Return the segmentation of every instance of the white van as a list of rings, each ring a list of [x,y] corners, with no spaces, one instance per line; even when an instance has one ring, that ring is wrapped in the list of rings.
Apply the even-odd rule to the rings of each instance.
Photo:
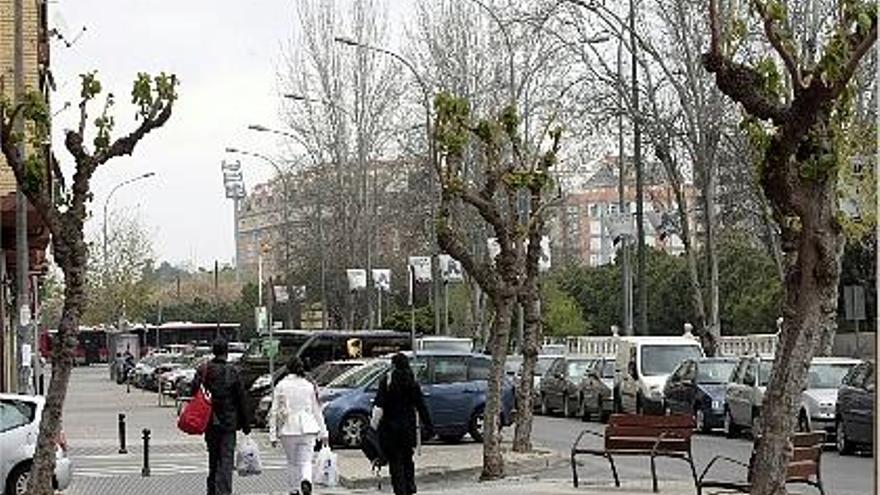
[[[619,337],[616,355],[614,389],[613,393],[615,410],[619,412],[642,414],[646,412],[663,414],[663,388],[669,375],[684,359],[703,357],[702,347],[697,339],[691,336],[660,336],[630,337]]]

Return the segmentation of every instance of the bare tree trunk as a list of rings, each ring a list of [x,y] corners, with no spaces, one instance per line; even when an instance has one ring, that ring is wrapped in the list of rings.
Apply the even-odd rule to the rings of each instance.
[[[782,495],[786,493],[784,484],[785,474],[793,451],[787,436],[794,430],[801,391],[806,384],[807,369],[823,335],[835,326],[838,292],[837,284],[844,241],[826,201],[817,201],[809,215],[803,218],[803,229],[799,237],[796,255],[799,263],[789,265],[786,276],[786,299],[784,305],[784,319],[771,378],[763,403],[762,435],[756,440],[755,457],[763,465],[762,469],[753,469],[753,484],[751,493],[763,495]]]
[[[705,228],[705,247],[709,272],[709,306],[708,323],[703,333],[708,334],[712,343],[711,353],[707,351],[708,355],[715,355],[714,344],[720,336],[719,291],[719,282],[716,229],[717,225],[716,216],[716,204],[715,197],[716,191],[717,165],[714,160],[708,159],[704,151],[703,164],[704,176],[703,193]]]
[[[504,477],[504,461],[501,448],[501,430],[500,419],[502,408],[502,388],[511,322],[511,314],[514,298],[509,295],[510,291],[505,289],[505,293],[499,293],[493,300],[495,313],[493,325],[490,335],[489,347],[492,357],[484,417],[483,467],[480,479],[485,480],[498,479]]]
[[[521,350],[523,358],[520,380],[516,391],[517,397],[517,413],[513,448],[514,452],[528,452],[532,450],[531,437],[533,422],[533,401],[534,397],[533,388],[535,369],[543,335],[540,308],[539,288],[536,280],[530,280],[524,291],[526,295],[523,299],[525,325],[524,326],[524,340]]]
[[[73,354],[78,342],[78,328],[82,309],[85,305],[85,247],[81,246],[76,253],[57,256],[61,261],[62,269],[65,275],[65,296],[62,316],[52,351],[52,374],[41,419],[38,442],[28,487],[28,495],[53,495],[52,482],[55,466],[56,443],[62,428],[62,413],[73,363]],[[62,249],[67,251],[66,246],[59,249],[60,242],[56,242],[56,256]],[[82,236],[81,227],[77,233]],[[73,237],[76,232],[69,232]]]

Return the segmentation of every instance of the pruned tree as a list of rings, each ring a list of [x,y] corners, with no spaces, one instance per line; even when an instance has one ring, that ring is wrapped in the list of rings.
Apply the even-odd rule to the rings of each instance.
[[[838,178],[841,167],[852,167],[849,135],[855,92],[851,81],[864,57],[874,46],[877,36],[877,5],[876,1],[840,0],[827,13],[828,32],[820,48],[817,39],[815,60],[804,56],[790,28],[790,15],[786,2],[757,0],[749,2],[749,14],[762,28],[768,54],[756,63],[740,60],[732,46],[748,24],[737,7],[709,0],[708,11],[711,40],[702,65],[713,75],[720,90],[740,105],[745,115],[743,126],[764,156],[758,167],[759,180],[780,227],[785,261],[785,295],[782,326],[773,371],[763,402],[762,424],[755,443],[755,461],[751,471],[752,495],[785,495],[786,468],[792,454],[789,436],[793,430],[800,393],[805,385],[808,366],[823,335],[833,335],[836,325],[839,279],[844,238],[838,199]]]
[[[484,438],[482,479],[496,479],[504,475],[500,430],[501,390],[509,341],[513,307],[521,295],[535,288],[544,218],[553,201],[553,183],[550,173],[557,160],[562,130],[548,127],[543,135],[550,146],[543,152],[524,150],[519,118],[514,108],[509,106],[499,113],[483,118],[472,115],[467,100],[444,92],[435,97],[436,118],[434,129],[437,157],[435,170],[440,184],[441,200],[436,223],[437,240],[441,248],[461,263],[463,267],[477,282],[490,299],[494,312],[488,347],[492,357],[488,387],[488,395],[484,413]],[[494,234],[499,251],[494,260],[476,255],[458,221],[458,212],[465,208],[475,210]],[[484,172],[483,181],[475,182],[464,174],[464,155],[471,138],[477,142]],[[527,191],[531,208],[525,225],[521,224],[517,198],[520,191]]]
[[[176,97],[176,76],[163,74],[153,77],[145,73],[138,73],[131,94],[131,102],[136,108],[139,125],[127,135],[111,138],[116,124],[111,112],[115,99],[112,93],[106,94],[98,117],[94,119],[95,134],[90,147],[86,142],[89,123],[89,105],[101,95],[102,87],[94,72],[81,75],[80,111],[78,128],[65,131],[65,147],[74,159],[75,169],[70,188],[62,197],[56,197],[49,173],[49,164],[36,153],[20,154],[18,150],[21,143],[34,150],[49,138],[51,116],[47,103],[39,93],[31,92],[21,101],[0,100],[0,146],[18,184],[50,232],[54,258],[64,276],[64,300],[61,319],[53,346],[51,379],[42,415],[34,460],[28,484],[28,494],[33,495],[53,495],[52,484],[56,444],[62,423],[62,412],[72,368],[80,319],[87,304],[86,294],[88,249],[83,230],[92,198],[91,181],[96,170],[115,158],[132,154],[136,146],[146,135],[165,124],[171,116]],[[26,136],[13,131],[21,121],[30,132]]]

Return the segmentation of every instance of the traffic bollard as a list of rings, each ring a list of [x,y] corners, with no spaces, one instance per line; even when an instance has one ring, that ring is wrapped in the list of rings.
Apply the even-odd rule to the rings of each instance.
[[[130,394],[131,377],[129,376],[127,377],[126,378],[126,392]]]
[[[127,454],[126,441],[126,428],[125,421],[126,415],[123,413],[118,413],[118,430],[120,447],[118,453],[121,454]]]
[[[143,431],[143,458],[142,477],[150,477],[149,456],[149,449],[150,429],[146,428]]]

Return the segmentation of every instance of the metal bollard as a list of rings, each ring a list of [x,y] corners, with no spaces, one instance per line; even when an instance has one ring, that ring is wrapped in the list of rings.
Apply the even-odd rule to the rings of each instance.
[[[143,431],[143,458],[142,477],[150,477],[149,456],[149,449],[150,429],[146,428]]]
[[[120,447],[118,453],[121,454],[127,454],[126,441],[126,428],[125,421],[126,415],[123,413],[118,413],[118,430]]]
[[[126,382],[126,392],[129,393],[130,393],[131,380],[131,376],[129,375],[128,375],[125,380]]]

